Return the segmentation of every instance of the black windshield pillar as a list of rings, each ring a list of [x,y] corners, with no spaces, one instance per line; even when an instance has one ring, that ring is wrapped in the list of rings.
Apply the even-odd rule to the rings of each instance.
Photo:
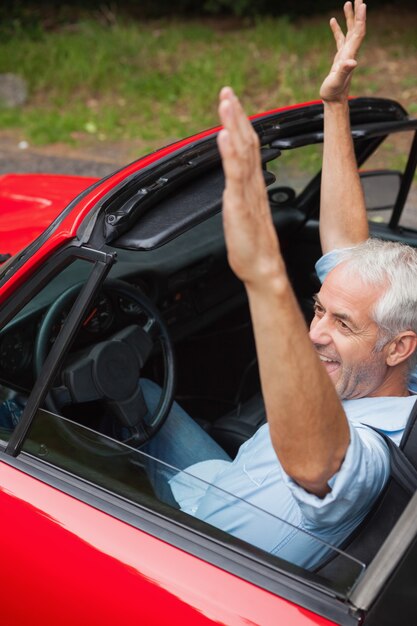
[[[406,201],[413,181],[413,179],[417,164],[417,132],[415,132],[407,164],[403,175],[402,182],[393,210],[390,222],[389,224],[390,228],[395,229],[398,225]]]
[[[82,289],[67,318],[64,326],[53,345],[38,376],[21,417],[10,438],[4,453],[17,457],[39,406],[43,401],[51,384],[60,368],[65,358],[74,336],[85,315],[86,310],[90,307],[110,269],[115,259],[115,255],[97,252],[97,257],[90,275]]]

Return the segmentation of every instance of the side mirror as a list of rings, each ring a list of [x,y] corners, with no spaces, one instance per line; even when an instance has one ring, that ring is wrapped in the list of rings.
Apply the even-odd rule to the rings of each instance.
[[[392,210],[395,204],[402,181],[402,172],[394,170],[372,170],[370,171],[364,171],[360,172],[360,177],[365,197],[366,206],[368,211],[388,210]]]

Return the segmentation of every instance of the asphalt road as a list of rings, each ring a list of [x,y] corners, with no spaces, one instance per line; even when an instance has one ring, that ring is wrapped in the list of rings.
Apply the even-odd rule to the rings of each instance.
[[[16,141],[7,137],[0,136],[0,174],[9,173],[54,173],[89,176],[102,178],[120,167],[126,162],[122,157],[113,159],[96,156],[92,158],[84,158],[79,155],[73,156],[63,155],[61,149],[58,154],[55,149],[37,149],[31,148],[21,149]]]

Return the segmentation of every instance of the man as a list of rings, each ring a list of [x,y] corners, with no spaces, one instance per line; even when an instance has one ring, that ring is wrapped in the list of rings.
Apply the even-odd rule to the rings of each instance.
[[[307,567],[317,564],[329,551],[316,537],[336,546],[358,525],[383,487],[389,473],[389,456],[385,443],[368,425],[380,426],[398,442],[414,402],[405,383],[417,341],[416,303],[417,283],[417,255],[414,250],[393,244],[369,243],[366,211],[350,134],[347,98],[356,56],[365,33],[366,5],[356,0],[354,9],[349,1],[344,7],[348,31],[345,37],[335,19],[330,20],[338,50],[331,70],[320,91],[324,104],[324,140],[320,235],[324,255],[317,267],[324,282],[315,300],[315,313],[309,336],[285,270],[261,172],[258,139],[231,88],[224,88],[220,95],[219,113],[223,127],[217,138],[226,178],[223,209],[224,225],[229,263],[246,288],[255,335],[263,393],[268,423],[241,447],[234,462],[176,406],[160,433],[147,446],[147,452],[183,471],[168,479],[160,467],[152,476],[158,494],[171,503],[173,498],[185,511],[277,555]],[[149,404],[154,404],[152,384],[143,389]]]
[[[369,241],[365,205],[350,134],[348,92],[357,53],[365,34],[366,7],[361,0],[355,0],[355,8],[348,2],[344,7],[348,31],[345,37],[335,19],[330,20],[338,51],[331,69],[321,88],[324,110],[324,140],[320,224],[320,237],[324,255],[316,266],[323,284],[315,299],[315,315],[308,333],[285,270],[271,214],[261,169],[258,138],[230,87],[220,93],[219,114],[224,128],[217,137],[226,179],[223,213],[229,263],[246,288],[255,335],[263,394],[268,422],[242,446],[234,460],[176,404],[159,433],[141,449],[147,454],[147,470],[159,498],[264,550],[305,567],[314,567],[329,553],[330,545],[339,545],[363,519],[383,487],[389,474],[389,453],[383,440],[369,426],[381,428],[398,443],[415,400],[407,390],[407,377],[417,349],[417,251],[400,245]],[[0,405],[0,424],[13,429],[23,408],[15,399]],[[160,390],[153,382],[143,381],[143,392],[151,413],[158,402]]]
[[[406,382],[417,346],[417,252],[403,245],[368,241],[366,211],[350,134],[347,98],[356,56],[365,33],[366,5],[360,0],[355,0],[355,10],[349,2],[344,6],[348,32],[345,37],[335,19],[330,20],[337,47],[335,61],[319,92],[324,102],[324,140],[320,232],[323,256],[316,266],[323,285],[315,299],[315,315],[310,330],[310,338],[287,276],[271,215],[261,169],[258,138],[230,87],[220,93],[219,114],[224,127],[217,137],[226,179],[223,210],[225,235],[230,266],[246,287],[255,336],[268,423],[241,447],[235,461],[176,404],[165,425],[143,449],[148,455],[148,472],[158,497],[271,553],[309,568],[317,564],[329,551],[328,544],[339,545],[361,521],[383,487],[389,473],[389,455],[384,441],[368,426],[376,426],[386,431],[398,443],[415,400],[408,392]],[[22,408],[16,401],[7,401],[0,409],[0,423],[12,428],[18,421]],[[150,410],[154,410],[161,390],[149,381],[143,381],[143,391]]]

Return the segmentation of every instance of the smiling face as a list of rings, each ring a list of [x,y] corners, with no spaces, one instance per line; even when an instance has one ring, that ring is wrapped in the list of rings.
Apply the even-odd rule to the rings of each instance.
[[[329,273],[315,299],[315,315],[310,328],[310,337],[321,360],[335,386],[340,399],[348,399],[389,394],[382,392],[390,369],[386,362],[385,348],[379,351],[375,350],[379,336],[377,324],[372,320],[372,311],[377,301],[383,293],[383,287],[371,287],[363,283],[359,278],[352,275],[343,262]]]

